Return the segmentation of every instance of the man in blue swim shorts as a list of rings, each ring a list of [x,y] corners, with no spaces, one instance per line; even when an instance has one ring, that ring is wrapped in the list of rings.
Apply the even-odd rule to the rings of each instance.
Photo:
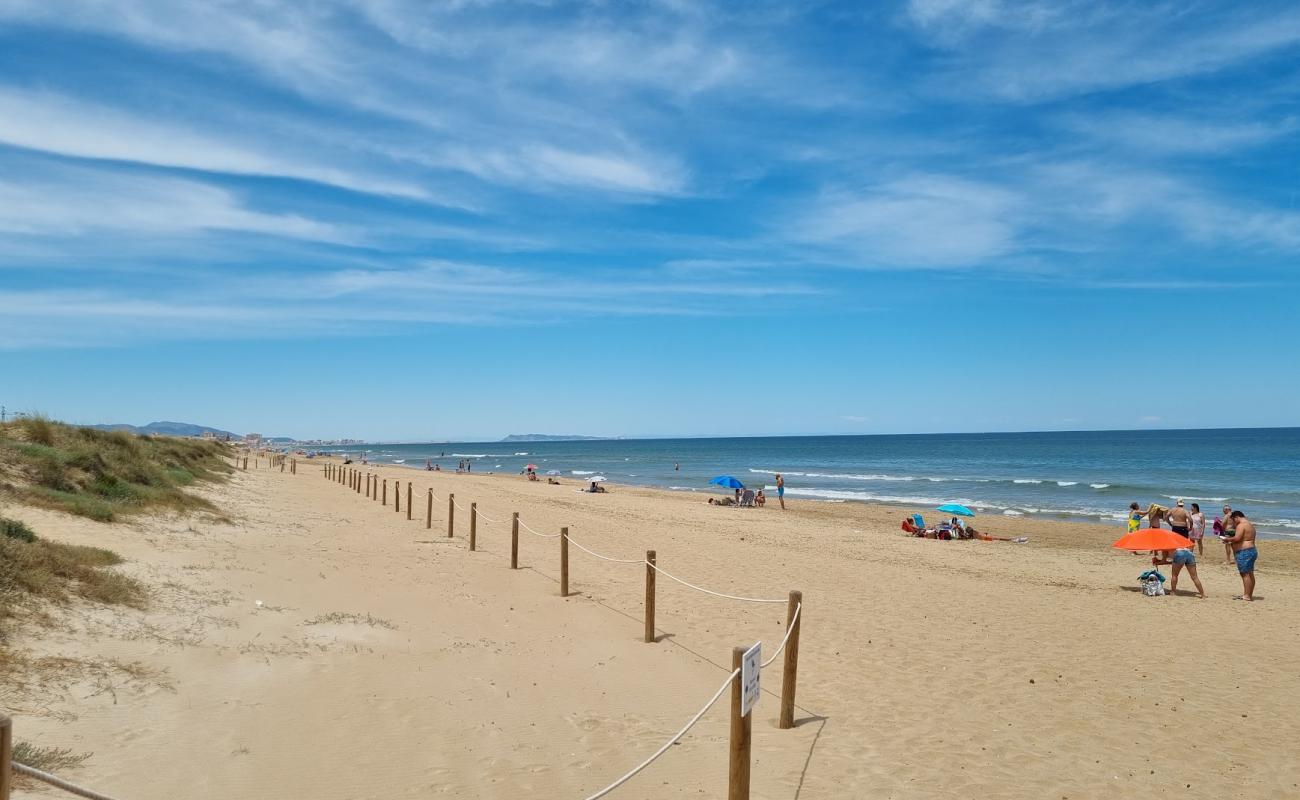
[[[1255,585],[1254,571],[1257,558],[1256,531],[1253,525],[1239,509],[1231,512],[1231,519],[1236,525],[1232,536],[1223,540],[1233,548],[1237,568],[1243,580],[1243,594],[1234,598],[1252,602]]]

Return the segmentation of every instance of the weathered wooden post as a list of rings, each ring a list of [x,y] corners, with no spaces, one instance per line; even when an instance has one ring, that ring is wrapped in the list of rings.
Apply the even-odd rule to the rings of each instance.
[[[454,513],[455,509],[454,498],[454,493],[449,493],[448,502],[448,520],[447,535],[449,539],[454,536]]]
[[[412,492],[412,483],[408,480],[407,487],[407,518],[409,522],[412,518],[412,507],[413,503]]]
[[[799,639],[804,616],[801,609],[802,599],[802,591],[790,591],[787,610],[787,629],[788,637],[784,652],[783,674],[779,728],[786,729],[794,727],[794,711],[797,675]]]
[[[736,674],[733,679],[731,697],[730,747],[728,791],[728,800],[749,800],[750,781],[752,718],[752,714],[742,714],[744,688],[741,674]],[[733,671],[742,669],[746,647],[734,647],[732,658]]]
[[[12,781],[12,721],[8,714],[0,713],[0,800],[10,800]]]
[[[511,543],[511,569],[518,569],[518,564],[519,516],[518,512],[512,512]]]
[[[562,527],[560,538],[561,555],[560,570],[560,592],[562,597],[567,597],[569,593],[569,560],[568,556],[569,550],[568,527]]]
[[[431,487],[427,494],[426,523],[426,530],[431,529],[433,498],[433,493]]]
[[[356,493],[359,494],[362,492],[362,473],[358,471],[354,481],[354,488]]]
[[[387,502],[387,478],[383,479],[382,494],[382,504],[386,506]]]
[[[476,502],[471,502],[470,517],[469,551],[476,551],[476,539],[477,517]]]
[[[645,590],[645,597],[644,642],[649,643],[654,642],[655,638],[656,571],[653,565],[656,563],[656,551],[649,549],[646,553]]]
[[[400,512],[401,508],[401,488],[400,481],[394,481],[394,508],[395,512]]]

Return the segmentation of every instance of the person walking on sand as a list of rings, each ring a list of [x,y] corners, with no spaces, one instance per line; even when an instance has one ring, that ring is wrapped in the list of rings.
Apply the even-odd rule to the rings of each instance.
[[[1173,571],[1169,594],[1174,596],[1181,571],[1186,568],[1198,592],[1198,597],[1204,599],[1206,595],[1197,573],[1196,557],[1191,548],[1179,548],[1171,552],[1165,551],[1152,559],[1152,564],[1156,566],[1173,564]]]
[[[783,477],[779,472],[775,476],[779,503],[782,510],[785,510],[784,498],[785,486]]]
[[[1243,582],[1243,594],[1233,598],[1252,601],[1255,584],[1254,572],[1257,559],[1256,531],[1254,526],[1242,511],[1236,510],[1231,513],[1231,519],[1235,523],[1233,537],[1224,540],[1233,548],[1237,568]]]
[[[1198,503],[1193,502],[1192,505],[1190,538],[1194,543],[1198,555],[1203,557],[1203,542],[1206,526],[1205,516],[1202,512]]]

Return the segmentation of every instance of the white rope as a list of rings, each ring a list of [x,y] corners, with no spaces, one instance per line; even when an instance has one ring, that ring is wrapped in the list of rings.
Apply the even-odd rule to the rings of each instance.
[[[645,558],[635,559],[620,559],[607,556],[595,552],[585,547],[578,542],[569,535],[569,542],[582,550],[595,557],[608,561],[617,563],[638,564],[645,563]]]
[[[112,800],[112,798],[89,789],[78,786],[51,774],[15,761],[11,762],[13,771],[41,781],[74,794],[93,800]]]
[[[589,795],[585,800],[595,800],[606,795],[633,777],[663,754],[685,734],[716,702],[738,676],[741,670],[737,669],[733,671],[722,685],[707,703],[675,734],[650,756],[627,773],[609,785],[593,794]]]
[[[741,601],[764,603],[787,603],[788,599],[767,599],[755,598],[731,595],[713,591],[690,583],[679,578],[666,571],[654,564],[649,564],[659,573],[681,584],[701,592],[723,598]]]
[[[795,611],[787,627],[787,630],[781,643],[772,656],[761,664],[761,668],[765,668],[774,661],[784,649],[791,635],[797,624],[802,605],[800,602],[796,606]]]
[[[548,534],[539,532],[533,529],[529,526],[521,519],[519,522],[520,526],[532,534],[545,538],[555,538],[561,535],[559,532]]]
[[[492,518],[481,511],[483,510],[478,510],[477,513],[478,517],[492,524],[500,524],[500,521]]]

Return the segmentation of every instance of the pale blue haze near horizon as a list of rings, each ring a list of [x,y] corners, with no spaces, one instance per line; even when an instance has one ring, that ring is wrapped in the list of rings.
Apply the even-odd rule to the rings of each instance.
[[[276,436],[472,441],[530,432],[615,436],[748,435],[1297,426],[1299,316],[1293,311],[1300,251],[1300,7],[1287,3],[1162,4],[925,0],[897,3],[425,3],[402,0],[180,4],[149,0],[43,2],[0,2],[0,404],[81,422],[185,421]]]

